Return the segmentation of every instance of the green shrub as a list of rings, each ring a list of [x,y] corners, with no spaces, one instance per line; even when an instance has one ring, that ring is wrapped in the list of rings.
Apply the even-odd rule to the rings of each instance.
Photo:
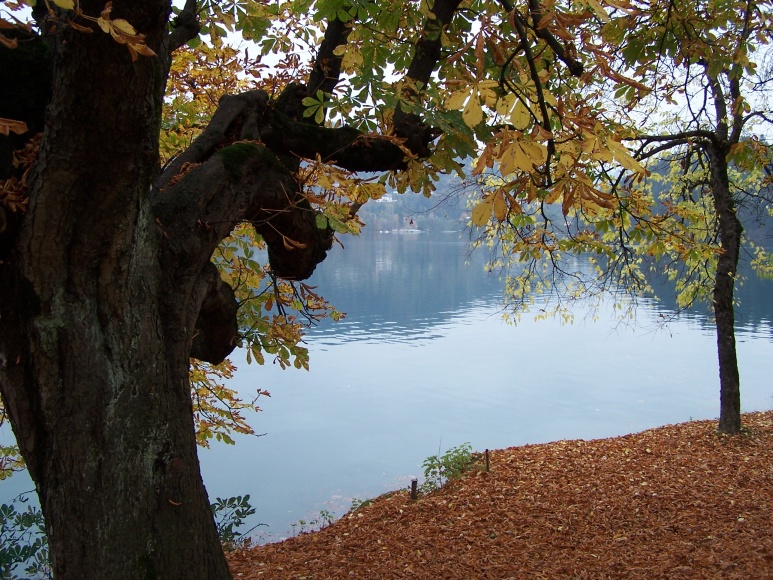
[[[263,524],[257,524],[245,532],[241,532],[236,529],[243,525],[246,518],[254,514],[256,510],[249,502],[250,494],[243,496],[238,496],[225,499],[219,498],[210,506],[213,513],[219,538],[225,550],[228,551],[249,545],[250,541],[248,534]]]
[[[476,460],[470,443],[463,443],[446,451],[443,455],[435,455],[427,457],[422,464],[424,471],[425,480],[418,489],[423,494],[429,493],[438,489],[451,479],[457,478],[472,468]]]

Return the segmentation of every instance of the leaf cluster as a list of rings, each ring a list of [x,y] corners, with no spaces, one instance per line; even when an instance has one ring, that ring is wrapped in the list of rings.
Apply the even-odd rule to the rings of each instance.
[[[51,564],[49,559],[48,544],[42,512],[33,506],[26,505],[26,509],[20,510],[28,500],[26,495],[22,494],[9,503],[0,505],[0,578],[7,579],[17,578],[17,570],[19,566],[24,566],[25,577],[32,578],[51,578]]]
[[[250,502],[250,494],[225,499],[217,498],[214,503],[210,505],[214,518],[218,536],[222,544],[227,551],[249,546],[250,540],[248,534],[263,524],[259,524],[243,532],[238,530],[249,516],[254,515],[256,511]]]

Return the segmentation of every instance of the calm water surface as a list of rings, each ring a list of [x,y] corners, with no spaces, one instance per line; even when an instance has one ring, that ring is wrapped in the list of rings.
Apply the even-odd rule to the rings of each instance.
[[[421,462],[428,456],[468,441],[478,450],[573,438],[588,439],[618,435],[691,419],[709,419],[718,416],[718,378],[715,331],[702,312],[684,316],[658,331],[663,316],[670,317],[669,306],[646,304],[638,310],[636,325],[622,325],[606,308],[597,321],[586,320],[578,309],[575,324],[563,327],[556,319],[536,322],[527,314],[516,327],[502,323],[499,308],[501,282],[483,271],[484,256],[469,255],[458,235],[384,235],[348,241],[345,251],[337,246],[312,280],[324,296],[348,314],[344,321],[311,329],[306,341],[311,352],[311,372],[248,365],[237,355],[236,387],[247,397],[257,388],[268,389],[272,397],[259,400],[263,411],[250,419],[260,437],[239,437],[236,446],[218,445],[200,452],[204,480],[212,498],[249,494],[257,513],[250,524],[265,523],[257,532],[265,542],[287,536],[325,511],[339,515],[348,509],[353,499],[366,499],[404,485],[421,473]],[[773,337],[773,283],[750,281],[740,290],[742,304],[738,311],[738,346],[744,411],[773,409],[771,348]],[[0,501],[30,487],[29,480],[17,476],[0,486]]]
[[[312,280],[320,292],[348,314],[344,321],[311,330],[307,341],[311,354],[311,372],[240,365],[238,383],[241,388],[267,388],[272,394],[253,423],[262,437],[241,439],[235,447],[221,446],[200,453],[210,496],[251,493],[267,540],[293,534],[293,523],[315,519],[323,509],[341,515],[355,499],[366,499],[406,484],[413,475],[420,476],[423,458],[468,441],[478,450],[571,438],[599,438],[638,431],[658,425],[717,416],[719,387],[714,329],[703,315],[693,313],[657,331],[668,307],[648,305],[639,309],[635,326],[623,325],[606,309],[596,323],[585,319],[579,310],[575,324],[563,327],[556,319],[536,322],[527,314],[515,328],[502,322],[499,309],[501,282],[483,271],[484,256],[469,256],[459,236],[387,235],[349,241],[344,252],[337,247]],[[738,340],[744,411],[773,408],[771,349],[773,310],[770,283],[746,284],[742,292]]]

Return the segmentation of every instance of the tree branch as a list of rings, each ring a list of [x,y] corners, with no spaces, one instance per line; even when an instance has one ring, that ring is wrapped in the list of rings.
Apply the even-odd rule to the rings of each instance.
[[[544,131],[552,135],[552,131],[549,114],[544,96],[544,92],[534,58],[528,40],[522,16],[519,12],[514,10],[512,13],[512,21],[516,29],[521,40],[521,44],[524,50],[531,78],[535,85],[535,88],[542,118],[540,125]],[[547,179],[548,185],[551,184],[550,163],[555,151],[555,144],[552,138],[548,140],[547,151],[547,159],[545,163],[545,176]]]
[[[176,277],[199,272],[210,258],[218,244],[242,221],[250,221],[268,244],[270,265],[277,276],[290,279],[303,279],[310,276],[317,264],[323,260],[332,240],[329,232],[317,228],[314,212],[300,190],[293,175],[268,148],[255,142],[237,142],[216,151],[209,159],[189,170],[179,179],[153,195],[153,213],[166,240],[167,270]]]
[[[414,56],[405,77],[410,81],[403,84],[401,99],[409,104],[419,100],[417,88],[425,86],[430,82],[431,76],[441,56],[443,30],[449,26],[461,0],[436,0],[431,11],[432,17],[426,19],[421,35],[416,45]],[[429,144],[439,136],[440,132],[426,124],[415,113],[407,112],[398,104],[393,116],[394,134],[404,140],[406,148],[422,159],[431,155]]]
[[[220,364],[233,350],[237,344],[238,323],[237,319],[238,305],[232,287],[223,281],[215,265],[211,262],[206,262],[197,282],[199,286],[205,294],[201,301],[201,306],[195,326],[195,331],[192,343],[190,356],[213,364]]]
[[[262,141],[274,152],[314,160],[318,155],[325,163],[330,163],[351,171],[377,171],[400,170],[407,168],[405,151],[389,139],[368,136],[351,127],[329,128],[294,121],[278,111],[273,111],[270,125],[266,129],[261,136]]]
[[[163,42],[164,50],[166,58],[171,58],[171,53],[179,48],[189,41],[197,37],[200,31],[200,25],[197,13],[197,4],[196,0],[186,0],[184,8],[172,21],[172,29]]]
[[[345,23],[337,18],[328,23],[323,40],[320,45],[308,83],[307,96],[314,96],[318,90],[331,94],[339,81],[343,56],[334,54],[335,49],[340,46],[345,45],[352,28],[350,23]]]
[[[558,59],[564,62],[572,76],[577,77],[582,76],[584,69],[583,64],[578,60],[572,57],[570,53],[546,27],[539,27],[539,23],[543,16],[542,8],[538,0],[528,0],[529,8],[532,19],[532,27],[536,35],[547,43]]]
[[[182,153],[173,159],[165,168],[155,185],[155,189],[161,193],[177,175],[178,176],[185,165],[200,163],[210,158],[217,149],[239,140],[255,140],[260,138],[260,125],[264,122],[262,118],[268,108],[269,99],[265,91],[257,90],[234,95],[226,95],[220,101],[218,108],[202,134]]]
[[[645,145],[656,142],[660,142],[676,140],[695,139],[695,138],[708,140],[712,140],[714,136],[712,132],[704,130],[694,130],[692,131],[686,131],[678,132],[668,135],[641,135],[634,137],[624,137],[623,140],[632,141],[641,141]]]
[[[552,50],[556,57],[564,63],[572,76],[579,77],[583,74],[584,70],[583,63],[571,56],[569,52],[549,30],[547,27],[540,27],[539,24],[543,16],[542,7],[538,0],[529,0],[528,5],[532,23],[530,27],[535,33],[537,37],[541,38]],[[500,3],[507,13],[513,13],[514,9],[513,3],[508,0],[500,0]]]

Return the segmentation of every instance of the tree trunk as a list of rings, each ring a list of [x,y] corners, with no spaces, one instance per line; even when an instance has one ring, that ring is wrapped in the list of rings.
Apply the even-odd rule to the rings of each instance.
[[[272,273],[288,279],[307,279],[332,245],[332,230],[320,229],[295,173],[302,157],[322,159],[354,171],[386,171],[407,167],[405,150],[391,139],[380,139],[346,127],[334,129],[313,125],[302,117],[307,86],[292,82],[274,103],[259,90],[223,97],[215,115],[197,140],[160,172],[158,151],[161,111],[171,52],[199,33],[194,3],[189,2],[168,31],[170,0],[113,0],[111,17],[129,20],[159,57],[140,57],[133,63],[125,47],[97,28],[89,35],[62,25],[51,38],[53,49],[39,52],[54,80],[40,83],[48,93],[35,103],[48,103],[42,142],[28,186],[29,206],[25,215],[0,203],[0,389],[16,438],[40,497],[56,578],[111,578],[217,579],[230,577],[198,468],[188,374],[189,356],[218,363],[235,347],[237,307],[232,289],[223,282],[210,260],[216,247],[240,221],[251,221],[267,243]],[[12,117],[25,83],[43,75],[23,75],[0,91],[0,117]],[[405,145],[418,155],[426,151],[435,132],[427,128]],[[324,59],[346,40],[347,31],[332,26]],[[7,178],[9,146],[0,135],[0,179]],[[104,0],[80,0],[85,14],[101,14]],[[415,115],[405,127],[422,127]]]
[[[0,388],[20,447],[37,488],[47,528],[54,573],[57,579],[106,578],[230,578],[199,472],[188,380],[188,360],[197,316],[205,294],[197,276],[169,277],[169,264],[161,260],[164,237],[151,212],[149,192],[158,172],[157,142],[165,77],[161,60],[142,57],[132,64],[125,47],[98,31],[89,36],[69,30],[56,40],[53,87],[41,148],[29,188],[30,204],[13,244],[0,253]],[[120,14],[148,34],[148,46],[158,49],[170,7],[163,1],[124,5]],[[88,13],[99,12],[102,6],[82,4]]]
[[[734,289],[743,228],[736,214],[735,204],[729,185],[728,171],[725,151],[713,144],[709,149],[711,168],[711,187],[715,212],[718,218],[720,240],[722,252],[718,259],[713,296],[713,305],[716,321],[720,384],[720,409],[719,432],[734,434],[740,433],[741,424],[740,384],[734,327]]]

